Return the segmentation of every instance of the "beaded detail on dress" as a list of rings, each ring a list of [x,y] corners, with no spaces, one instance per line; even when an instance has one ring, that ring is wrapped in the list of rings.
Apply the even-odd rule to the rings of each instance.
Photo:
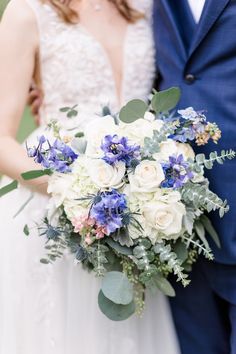
[[[122,105],[133,98],[147,99],[152,87],[155,73],[155,53],[151,25],[152,0],[133,0],[133,7],[145,14],[145,18],[128,25],[123,50],[123,80],[120,101],[118,100],[114,78],[110,60],[101,43],[84,27],[80,23],[71,25],[63,22],[49,4],[42,4],[40,0],[26,0],[36,14],[40,37],[40,59],[42,82],[45,97],[44,101],[42,117],[44,123],[51,119],[63,119],[59,111],[60,107],[78,104],[79,112],[78,120],[82,127],[88,120],[88,115],[100,113],[102,106],[109,105],[114,114],[119,108],[120,104]]]

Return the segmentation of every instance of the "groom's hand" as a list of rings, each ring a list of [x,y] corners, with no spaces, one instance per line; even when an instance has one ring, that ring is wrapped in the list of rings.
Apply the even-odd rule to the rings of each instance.
[[[43,95],[41,90],[34,84],[32,84],[30,88],[30,89],[27,102],[30,107],[32,115],[34,116],[34,118],[36,125],[39,125],[40,121],[39,111],[42,104]]]
[[[64,5],[68,6],[70,4],[71,0],[60,0],[60,2]]]

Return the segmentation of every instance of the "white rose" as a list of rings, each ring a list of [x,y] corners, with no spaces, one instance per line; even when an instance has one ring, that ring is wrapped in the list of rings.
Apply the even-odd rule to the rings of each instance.
[[[145,193],[154,192],[158,189],[161,183],[165,178],[164,172],[161,165],[157,162],[155,161],[143,160],[136,168],[134,172],[134,173],[129,175],[129,179],[131,192]]]
[[[185,160],[190,159],[194,160],[195,155],[193,150],[191,146],[187,144],[176,142],[175,141],[171,139],[166,139],[168,140],[164,141],[160,144],[160,152],[154,154],[154,158],[158,161],[168,161],[170,156],[178,156],[182,154]]]
[[[58,207],[63,204],[63,203],[65,199],[70,197],[73,193],[72,186],[74,182],[74,176],[71,174],[66,174],[54,173],[49,179],[48,184],[48,188],[47,190],[49,194],[52,194],[52,198],[54,199],[55,206]]]
[[[175,141],[171,139],[166,139],[168,140],[164,141],[160,144],[160,151],[152,156],[158,161],[168,161],[170,156],[176,155],[177,153],[177,145]]]
[[[152,122],[152,126],[153,130],[155,130],[159,132],[163,126],[164,124],[164,122],[162,120],[158,119],[157,119]]]
[[[99,159],[97,160],[90,160],[87,167],[89,175],[92,181],[100,188],[112,188],[110,187],[118,188],[123,184],[122,180],[125,174],[126,169],[125,167],[125,163],[121,161],[117,162],[116,164],[112,165],[107,164],[104,160]]]
[[[164,235],[164,239],[175,239],[182,230],[182,225],[183,217],[186,213],[185,206],[180,202],[170,203],[166,203],[159,201],[151,202],[146,204],[143,209],[143,214],[145,218],[147,223],[152,229],[154,234],[156,232],[156,241]]]
[[[153,199],[159,201],[161,201],[167,203],[175,203],[180,201],[181,199],[181,194],[177,191],[172,190],[168,190],[163,193],[163,190],[160,191],[162,192],[161,194],[158,190],[157,194],[156,192]]]
[[[114,119],[114,118],[110,116],[105,116],[107,117],[100,117],[93,120],[87,124],[84,131],[85,137],[87,141],[86,155],[93,157],[100,157],[104,154],[103,153],[101,149],[101,146],[103,138],[107,135],[113,135],[117,133],[118,133],[119,127],[115,124]]]
[[[152,122],[155,120],[155,115],[154,114],[150,112],[146,112],[144,116],[144,119],[149,121]]]
[[[177,150],[177,155],[178,155],[182,154],[185,160],[191,159],[194,160],[195,156],[195,155],[194,151],[190,145],[186,143],[182,143],[176,142]]]
[[[138,119],[134,122],[130,124],[125,124],[121,123],[120,125],[121,133],[122,136],[126,137],[133,142],[137,144],[143,146],[145,137],[152,137],[154,128],[153,126],[154,122],[151,122],[145,119],[139,118],[141,119]]]

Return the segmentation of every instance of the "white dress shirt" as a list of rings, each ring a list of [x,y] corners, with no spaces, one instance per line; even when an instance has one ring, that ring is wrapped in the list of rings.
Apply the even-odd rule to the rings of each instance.
[[[203,9],[205,2],[205,0],[188,0],[190,8],[191,8],[193,15],[194,18],[197,24],[199,22]]]

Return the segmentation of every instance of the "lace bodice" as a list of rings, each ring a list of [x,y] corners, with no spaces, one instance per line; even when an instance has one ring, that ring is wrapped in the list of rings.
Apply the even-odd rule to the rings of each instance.
[[[67,24],[62,21],[50,5],[44,4],[39,0],[26,0],[36,14],[40,37],[40,56],[41,76],[44,95],[44,102],[41,115],[44,122],[54,119],[62,120],[66,118],[58,111],[62,107],[78,104],[78,119],[81,127],[87,121],[92,114],[101,112],[102,106],[109,105],[113,113],[119,109],[119,102],[111,63],[106,51],[97,39],[79,23],[74,25]],[[132,0],[132,6],[146,14],[144,18],[133,24],[128,25],[123,51],[123,76],[120,103],[122,105],[133,98],[147,99],[152,87],[155,72],[154,53],[154,45],[151,26],[152,0]]]

